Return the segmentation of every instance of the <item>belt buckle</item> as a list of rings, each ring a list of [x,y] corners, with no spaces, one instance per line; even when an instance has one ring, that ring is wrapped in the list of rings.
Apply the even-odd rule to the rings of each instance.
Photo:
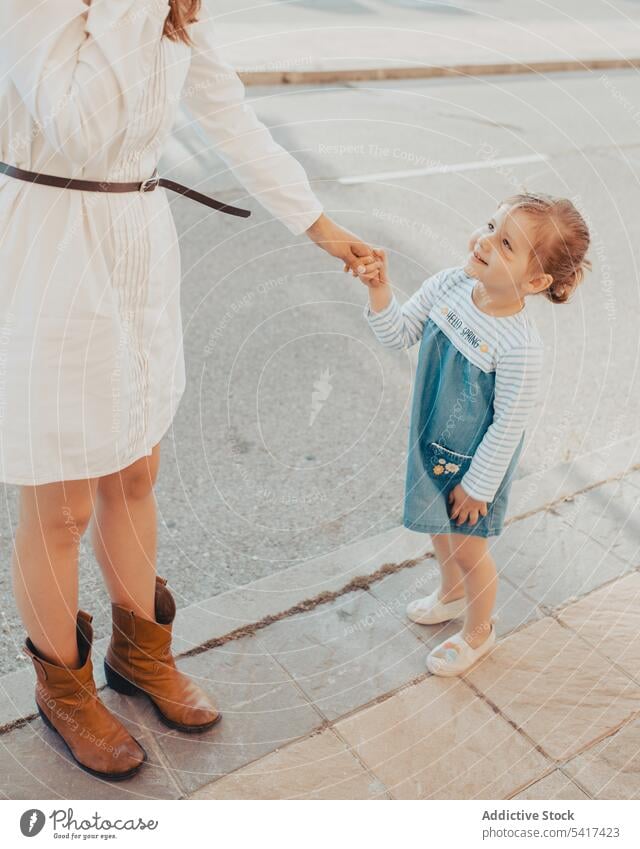
[[[157,169],[155,169],[153,175],[145,180],[140,184],[139,191],[142,193],[152,191],[158,186],[160,179]]]

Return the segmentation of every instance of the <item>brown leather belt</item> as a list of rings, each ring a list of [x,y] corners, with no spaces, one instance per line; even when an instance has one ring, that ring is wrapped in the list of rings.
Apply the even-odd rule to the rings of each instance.
[[[174,181],[159,177],[157,171],[149,178],[141,182],[131,182],[127,183],[96,181],[77,179],[71,179],[24,170],[0,161],[0,173],[25,181],[60,188],[65,188],[83,191],[92,191],[113,193],[136,192],[144,193],[153,191],[158,187],[163,187],[180,194],[188,198],[224,213],[245,218],[251,215],[251,211],[223,203]]]

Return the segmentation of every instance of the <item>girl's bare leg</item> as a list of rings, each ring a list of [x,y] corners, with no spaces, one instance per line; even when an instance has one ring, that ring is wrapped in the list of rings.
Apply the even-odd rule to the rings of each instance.
[[[26,630],[37,651],[46,661],[76,669],[80,664],[76,635],[76,620],[78,609],[78,549],[81,537],[90,522],[98,479],[67,481],[34,486],[21,486],[19,493],[19,522],[15,537],[12,555],[12,584],[17,607]]]
[[[441,584],[439,598],[445,604],[461,598],[465,595],[464,574],[456,562],[451,543],[451,535],[430,535],[441,572]]]
[[[497,571],[495,562],[489,552],[487,540],[485,538],[453,533],[450,537],[453,555],[458,566],[464,574],[464,583],[467,602],[467,610],[462,634],[472,649],[480,646],[488,637],[491,627],[491,616],[494,609],[497,591]]]
[[[112,602],[130,607],[137,615],[155,621],[155,588],[157,541],[157,516],[155,496],[153,490],[159,467],[160,450],[159,444],[154,447],[151,455],[143,457],[124,469],[100,478],[97,491],[97,501],[91,531],[92,544]]]

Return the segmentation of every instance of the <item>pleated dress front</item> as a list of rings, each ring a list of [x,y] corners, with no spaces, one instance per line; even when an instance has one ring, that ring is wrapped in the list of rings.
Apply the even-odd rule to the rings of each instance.
[[[169,427],[186,386],[180,306],[180,257],[176,230],[165,190],[121,194],[93,193],[35,185],[0,175],[0,481],[30,485],[100,476],[117,471],[149,453]],[[234,70],[219,57],[211,21],[205,18],[189,27],[194,47],[162,37],[168,0],[140,4],[132,0],[93,0],[89,8],[80,0],[4,0],[0,9],[0,160],[21,168],[71,178],[135,183],[153,175],[182,101],[202,127],[217,151],[247,190],[294,233],[303,233],[323,211],[299,163],[278,145],[244,100],[244,89]]]

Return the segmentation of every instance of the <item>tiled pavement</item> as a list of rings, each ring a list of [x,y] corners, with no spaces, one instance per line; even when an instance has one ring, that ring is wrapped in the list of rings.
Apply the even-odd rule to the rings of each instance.
[[[440,679],[425,672],[427,649],[460,628],[460,622],[426,628],[405,621],[406,601],[431,591],[439,578],[431,558],[308,611],[281,619],[251,635],[179,660],[180,667],[216,695],[224,717],[221,725],[199,736],[166,730],[147,701],[101,690],[106,704],[119,714],[149,752],[149,762],[135,778],[119,783],[100,782],[74,766],[59,739],[36,718],[0,736],[0,795],[8,799],[163,798],[503,798],[536,799],[640,798],[640,472],[632,472],[622,479],[602,485],[510,524],[493,548],[501,573],[497,608],[499,645],[462,679]]]

